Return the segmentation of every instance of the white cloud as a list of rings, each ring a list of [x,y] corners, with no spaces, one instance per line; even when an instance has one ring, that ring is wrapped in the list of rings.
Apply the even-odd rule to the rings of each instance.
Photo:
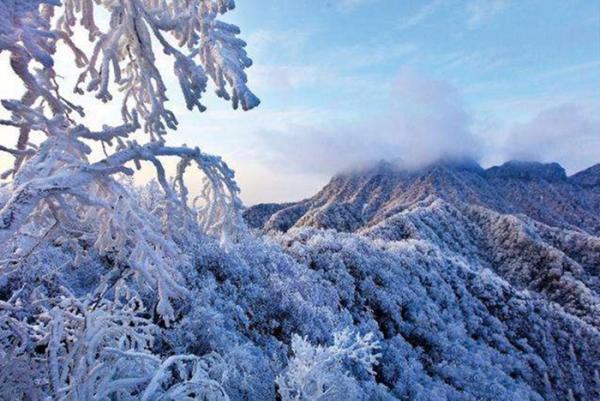
[[[335,0],[336,5],[339,10],[345,12],[352,11],[362,6],[373,3],[374,3],[380,0]]]
[[[407,29],[413,27],[417,25],[426,19],[437,11],[445,2],[444,0],[432,0],[427,3],[420,8],[413,14],[407,18],[402,18],[400,24],[399,29]]]
[[[461,69],[463,71],[475,70],[480,71],[492,71],[507,64],[510,60],[496,49],[484,49],[472,51],[460,50],[437,56],[432,63],[436,65],[438,72]]]
[[[325,78],[324,73],[317,66],[305,65],[260,65],[255,67],[252,73],[252,81],[254,86],[258,92],[263,91],[270,90],[287,91],[303,87],[315,85]]]
[[[411,15],[400,19],[399,29],[408,29],[417,26],[432,16],[446,6],[458,7],[466,13],[466,24],[467,28],[472,29],[478,28],[503,11],[507,8],[511,0],[471,0],[467,2],[451,0],[430,0],[419,8]]]
[[[518,159],[537,160],[547,162],[559,162],[571,172],[585,168],[600,161],[600,121],[597,115],[588,113],[578,104],[563,104],[543,110],[528,122],[515,124],[509,129],[505,137],[503,149],[505,159]]]
[[[323,57],[321,63],[325,68],[343,70],[348,70],[369,67],[376,65],[388,65],[389,63],[407,59],[414,56],[418,53],[418,46],[413,43],[406,43],[397,41],[389,42],[359,43],[348,46],[338,47]]]
[[[308,123],[301,125],[290,125],[285,131],[273,131],[261,134],[262,144],[259,148],[266,162],[286,170],[331,174],[356,165],[382,159],[397,160],[408,166],[415,166],[430,162],[443,156],[464,156],[476,154],[479,145],[470,131],[470,116],[465,110],[461,97],[454,88],[443,82],[428,78],[408,69],[404,69],[394,84],[392,91],[392,99],[387,111],[367,119],[358,125],[340,125],[328,128],[316,128]]]
[[[250,33],[245,39],[248,44],[248,51],[252,58],[256,60],[260,60],[265,57],[273,53],[273,49],[280,49],[285,50],[285,55],[299,55],[305,46],[309,43],[311,38],[316,33],[308,29],[274,30],[261,29]],[[278,52],[277,56],[282,56]]]
[[[575,64],[571,64],[552,69],[538,75],[535,79],[538,81],[562,79],[574,76],[578,77],[596,75],[600,67],[600,60],[594,60]]]
[[[510,0],[474,0],[467,4],[467,27],[470,29],[474,29],[480,27],[494,17],[502,12],[508,7]]]

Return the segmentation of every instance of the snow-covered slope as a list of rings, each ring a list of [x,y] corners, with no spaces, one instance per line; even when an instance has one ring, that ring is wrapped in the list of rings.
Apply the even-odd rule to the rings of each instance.
[[[384,356],[378,377],[400,399],[498,399],[593,400],[600,398],[600,354],[594,348],[600,338],[600,172],[597,165],[569,178],[558,164],[512,162],[485,170],[471,161],[443,161],[417,171],[404,171],[385,161],[368,169],[338,175],[315,196],[297,203],[257,205],[244,212],[248,223],[265,231],[299,262],[318,272],[338,290],[342,307],[350,309],[354,322],[362,322],[385,337]]]
[[[235,400],[274,400],[563,401],[595,401],[600,399],[600,331],[599,298],[600,238],[594,228],[598,188],[590,185],[593,169],[575,181],[555,166],[509,164],[502,169],[485,171],[473,163],[441,163],[419,171],[403,172],[386,163],[369,170],[338,176],[314,198],[294,204],[257,206],[245,212],[248,223],[271,228],[265,236],[243,233],[225,247],[198,228],[180,231],[168,208],[161,208],[155,187],[130,191],[140,209],[154,217],[147,224],[157,224],[156,231],[173,232],[182,261],[177,268],[187,295],[173,301],[173,320],[167,323],[157,312],[161,296],[135,274],[111,273],[117,251],[99,254],[84,237],[72,242],[55,237],[13,263],[0,280],[0,400],[43,399],[52,393],[54,376],[75,372],[81,383],[71,385],[84,401],[92,388],[104,392],[132,381],[133,374],[146,378],[155,367],[159,394],[176,394],[186,387],[177,384],[182,374],[191,371],[200,391],[194,399]],[[109,293],[116,301],[99,304],[97,294]],[[135,293],[132,303],[121,304],[124,291]],[[41,301],[52,295],[62,302],[45,306]],[[88,224],[99,224],[102,216],[89,215]],[[152,399],[134,391],[129,399]],[[93,375],[100,370],[106,371],[104,382]],[[8,197],[0,188],[0,205]],[[49,315],[61,318],[50,325]]]
[[[309,228],[294,229],[274,236],[298,262],[316,272],[335,289],[339,300],[339,310],[349,313],[355,326],[376,333],[382,344],[380,365],[376,368],[378,383],[385,385],[394,399],[409,400],[596,400],[600,395],[600,386],[598,382],[600,334],[597,327],[570,313],[558,304],[528,290],[520,290],[491,269],[478,267],[466,259],[427,240],[413,239],[390,241],[354,234]]]
[[[524,214],[543,223],[553,226],[581,231],[597,236],[600,231],[600,164],[567,178],[563,168],[555,163],[519,162],[513,161],[485,170],[476,163],[467,161],[442,161],[415,171],[402,170],[387,162],[382,162],[371,168],[337,175],[316,196],[299,202],[281,205],[256,205],[246,211],[247,220],[251,226],[273,230],[285,231],[293,226],[300,227],[307,226],[323,228],[333,228],[339,231],[353,231],[376,223],[430,197],[440,198],[454,205],[466,204],[479,205],[503,214]]]
[[[581,186],[591,188],[595,188],[596,192],[600,191],[600,163],[574,174],[571,178],[571,180]]]

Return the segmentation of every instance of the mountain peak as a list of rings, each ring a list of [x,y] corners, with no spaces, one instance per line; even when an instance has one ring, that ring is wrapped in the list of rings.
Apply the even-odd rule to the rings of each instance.
[[[434,169],[439,168],[449,169],[455,171],[468,172],[472,172],[480,174],[483,174],[485,170],[481,167],[477,161],[471,158],[463,157],[458,158],[456,157],[445,157],[438,160],[423,168],[426,170],[430,170]]]
[[[600,163],[599,163],[577,173],[570,177],[571,181],[581,186],[586,187],[600,187]]]
[[[543,180],[551,182],[559,181],[563,181],[567,179],[566,173],[563,167],[557,163],[546,163],[527,161],[521,161],[513,160],[505,163],[500,166],[495,166],[488,169],[486,171],[487,176],[491,178],[517,179],[526,180]]]
[[[475,161],[468,159],[441,159],[434,163],[417,169],[407,169],[393,162],[384,161],[336,176],[314,196],[299,202],[285,205],[263,205],[251,208],[244,213],[251,226],[285,231],[294,226],[312,226],[322,228],[334,228],[340,231],[353,231],[376,223],[426,200],[441,199],[459,208],[465,205],[480,205],[501,213],[522,213],[536,220],[553,226],[575,228],[591,233],[600,233],[600,219],[596,213],[600,195],[592,186],[600,184],[600,164],[568,178],[563,168],[557,163],[548,163],[513,161],[485,170]]]

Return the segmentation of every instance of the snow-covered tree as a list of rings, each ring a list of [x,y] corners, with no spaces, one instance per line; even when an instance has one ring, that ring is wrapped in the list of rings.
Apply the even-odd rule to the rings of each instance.
[[[171,60],[188,108],[205,110],[200,101],[211,80],[216,87],[216,94],[247,111],[260,103],[246,85],[245,68],[251,65],[237,27],[220,21],[218,16],[234,8],[233,0],[128,0],[120,1],[66,0],[63,5],[53,0],[4,1],[0,6],[0,52],[9,52],[12,70],[24,83],[26,91],[21,100],[3,100],[2,104],[12,115],[0,124],[13,127],[18,134],[17,145],[13,148],[2,146],[0,150],[10,153],[15,157],[14,166],[3,175],[12,178],[9,184],[11,195],[0,211],[0,241],[5,255],[14,255],[3,263],[15,263],[32,249],[30,244],[66,236],[84,241],[103,253],[112,253],[159,290],[162,299],[159,311],[167,320],[173,317],[169,299],[184,295],[185,291],[178,283],[172,261],[177,260],[177,247],[168,237],[161,235],[151,218],[140,211],[114,176],[118,174],[133,174],[131,164],[139,168],[141,160],[153,165],[171,214],[182,219],[181,229],[187,228],[186,221],[196,220],[207,233],[228,236],[240,229],[238,189],[232,172],[219,157],[208,155],[195,148],[167,146],[164,137],[169,129],[177,128],[176,116],[167,107],[166,85],[156,63],[154,48],[160,48]],[[122,125],[94,131],[79,122],[85,111],[66,99],[56,82],[53,58],[57,46],[63,43],[72,49],[77,67],[82,69],[75,89],[76,93],[92,92],[103,102],[111,101],[113,89],[122,93]],[[195,208],[189,201],[184,175],[190,165],[198,167],[207,177],[201,200]],[[86,30],[94,49],[87,56],[74,39],[74,31],[79,27]],[[174,182],[169,182],[161,158],[180,157]],[[105,157],[92,163],[89,158],[93,142],[101,144]],[[98,12],[108,12],[111,21],[105,32],[94,21]],[[142,125],[150,140],[143,145],[129,138]],[[94,228],[85,222],[89,213],[104,215],[103,224]],[[38,144],[29,139],[33,131],[44,134],[44,139]]]
[[[250,110],[260,102],[248,88],[245,69],[251,65],[237,27],[218,18],[235,7],[234,0],[12,0],[0,2],[0,53],[7,54],[12,70],[26,89],[21,99],[2,99],[2,105],[9,114],[0,124],[15,132],[15,146],[0,146],[0,150],[14,156],[13,166],[1,175],[6,181],[0,206],[0,281],[7,283],[12,273],[30,268],[31,257],[48,244],[61,244],[70,248],[75,258],[67,263],[82,265],[90,253],[107,259],[101,286],[88,293],[72,294],[47,272],[37,271],[36,280],[45,280],[45,285],[26,284],[0,299],[0,337],[3,378],[13,380],[24,375],[33,379],[0,389],[20,392],[22,398],[39,399],[44,393],[54,399],[77,400],[100,399],[180,399],[186,395],[195,399],[227,399],[225,392],[205,374],[206,362],[193,355],[172,356],[164,361],[152,354],[151,320],[147,311],[150,307],[163,324],[169,325],[175,317],[174,301],[189,296],[180,272],[188,263],[178,239],[190,231],[219,237],[224,242],[244,233],[235,174],[220,157],[203,153],[199,148],[166,145],[167,130],[177,128],[178,121],[168,105],[167,88],[154,51],[161,51],[170,59],[188,109],[206,110],[200,100],[212,81],[218,96],[231,102],[234,109]],[[122,124],[94,130],[85,125],[85,110],[64,96],[65,88],[58,87],[54,60],[58,45],[72,50],[75,66],[81,70],[74,92],[80,95],[90,92],[101,102],[111,102],[114,92],[120,92]],[[143,161],[153,164],[162,195],[153,208],[162,209],[164,218],[139,206],[137,197],[118,176],[132,175]],[[184,174],[193,165],[206,176],[201,195],[190,201]],[[156,305],[144,305],[135,289],[123,291],[128,282],[141,282],[131,288],[152,288],[158,295]],[[163,168],[164,158],[179,158],[175,176],[171,181]],[[84,30],[93,50],[87,55],[84,44],[77,41]],[[143,144],[133,139],[132,135],[141,128],[146,135]],[[102,149],[103,155],[98,161],[91,158],[93,148]],[[103,30],[97,16],[108,16],[109,22]],[[35,347],[45,358],[32,357]]]
[[[250,109],[259,103],[246,86],[245,68],[250,65],[236,27],[218,21],[221,15],[234,7],[230,0],[8,0],[0,2],[0,51],[26,89],[21,99],[4,99],[2,151],[15,157],[0,187],[0,400],[305,400],[354,400],[550,401],[600,399],[599,253],[595,208],[600,198],[597,188],[573,186],[561,177],[549,186],[554,173],[522,183],[521,165],[497,172],[487,184],[480,169],[450,172],[438,167],[421,179],[411,173],[395,176],[386,168],[364,178],[337,178],[316,197],[292,205],[261,205],[249,220],[271,231],[261,239],[244,230],[234,174],[221,159],[185,146],[167,145],[167,132],[178,124],[167,100],[167,87],[156,61],[160,51],[171,61],[188,108],[202,110],[201,97],[210,85],[235,107]],[[121,102],[122,119],[116,126],[90,127],[75,99],[67,100],[54,64],[59,46],[73,52],[79,75],[73,97],[94,95],[101,101]],[[185,180],[188,168],[195,166],[207,177],[199,198],[192,199]],[[134,187],[132,176],[142,162],[154,167],[156,178],[143,187]],[[547,213],[548,195],[530,203],[531,193],[547,193],[551,188],[557,213]],[[515,208],[500,207],[497,191],[518,201]],[[180,159],[171,180],[163,164],[166,158]],[[561,221],[555,226],[542,224],[555,218]]]

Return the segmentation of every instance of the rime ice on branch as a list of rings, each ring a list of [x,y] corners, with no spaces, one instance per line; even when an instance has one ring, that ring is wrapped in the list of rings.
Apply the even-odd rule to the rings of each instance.
[[[178,238],[191,231],[228,238],[244,233],[240,212],[241,204],[233,172],[219,157],[208,155],[197,148],[167,146],[165,138],[168,129],[177,129],[176,115],[167,106],[167,89],[156,63],[155,49],[159,49],[170,58],[188,109],[206,110],[200,100],[212,80],[218,96],[232,102],[233,108],[251,109],[259,104],[258,98],[248,89],[245,69],[251,65],[237,27],[220,21],[217,17],[235,7],[232,0],[9,0],[0,2],[0,52],[9,54],[11,68],[24,84],[25,92],[20,100],[2,100],[2,105],[11,115],[0,123],[17,134],[15,147],[0,146],[0,150],[14,156],[14,166],[2,174],[9,196],[0,206],[0,281],[5,281],[15,270],[28,268],[26,260],[48,244],[66,244],[75,252],[74,266],[80,265],[91,251],[108,260],[101,284],[93,293],[76,296],[49,277],[41,277],[48,285],[25,285],[0,304],[0,369],[16,377],[39,377],[47,383],[41,387],[25,380],[15,384],[11,398],[102,399],[118,394],[119,399],[179,399],[193,395],[210,399],[229,399],[219,384],[207,377],[208,361],[192,355],[173,356],[163,361],[152,353],[152,324],[137,292],[149,289],[157,293],[152,312],[167,327],[176,316],[173,300],[188,296],[180,270],[189,264],[178,246]],[[84,116],[84,110],[64,97],[57,84],[53,57],[59,44],[71,49],[76,67],[82,69],[74,93],[92,92],[100,101],[109,102],[114,91],[122,92],[122,125],[95,131],[76,121]],[[163,196],[159,215],[140,208],[131,189],[122,184],[114,175],[132,175],[143,160],[154,166]],[[205,180],[199,203],[189,201],[184,174],[192,164],[204,173]],[[173,182],[168,180],[161,160],[170,156],[180,159]],[[92,45],[91,55],[85,53],[73,34],[82,27]],[[111,22],[104,32],[95,21],[95,12],[109,13]],[[91,163],[91,143],[101,144],[105,158]],[[144,145],[133,140],[130,136],[142,126],[149,139]],[[33,357],[32,347],[46,349],[45,358]],[[35,131],[44,139],[34,142],[29,136]]]
[[[249,110],[260,102],[248,88],[245,69],[252,64],[244,49],[246,43],[237,38],[238,27],[217,20],[218,16],[234,8],[232,0],[127,0],[121,1],[65,0],[63,5],[54,0],[3,1],[0,5],[0,52],[9,52],[12,70],[24,83],[26,91],[21,100],[4,100],[2,104],[11,114],[10,119],[0,121],[2,125],[15,127],[18,137],[16,148],[0,147],[15,157],[14,167],[3,174],[11,178],[12,195],[0,211],[0,239],[8,254],[19,255],[28,251],[19,246],[19,232],[30,222],[42,219],[54,222],[63,233],[77,233],[105,253],[123,246],[131,251],[120,251],[118,256],[160,291],[163,301],[160,311],[168,320],[172,314],[169,299],[183,293],[167,260],[177,253],[176,246],[149,224],[152,219],[142,214],[128,198],[127,192],[113,177],[116,173],[133,174],[129,162],[139,168],[141,161],[151,162],[172,213],[198,221],[206,233],[228,236],[241,229],[239,192],[233,173],[220,158],[204,154],[198,149],[165,146],[164,134],[177,127],[176,117],[167,107],[167,90],[161,73],[157,68],[153,46],[162,50],[171,60],[188,108],[206,110],[200,100],[210,81],[215,85],[217,95],[232,102],[233,107]],[[83,110],[61,96],[55,80],[53,53],[62,41],[73,51],[76,65],[82,70],[75,88],[76,93],[92,92],[103,102],[110,101],[115,90],[123,93],[122,113],[123,125],[95,132],[75,122],[76,114],[83,117]],[[184,172],[192,164],[196,165],[206,176],[201,207],[190,207]],[[173,184],[168,181],[160,158],[173,156],[181,158]],[[78,25],[82,25],[94,47],[87,56],[73,38]],[[89,212],[106,214],[106,225],[98,228],[86,227],[85,216]],[[90,142],[100,142],[107,157],[95,163],[89,163]],[[106,31],[101,30],[95,20],[95,13],[101,7],[110,14],[110,24]],[[130,135],[143,126],[151,141],[144,145],[129,139]],[[29,136],[32,131],[43,132],[45,139],[39,144],[31,143]]]
[[[244,70],[252,64],[245,51],[245,42],[235,36],[240,33],[238,27],[218,20],[217,16],[235,8],[232,0],[174,0],[167,2],[155,0],[105,1],[100,2],[110,14],[110,30],[101,33],[94,20],[94,5],[92,0],[66,0],[64,15],[58,19],[58,29],[69,37],[80,13],[81,20],[95,46],[75,88],[75,92],[93,91],[97,98],[105,102],[112,99],[110,88],[112,79],[124,97],[122,115],[125,122],[133,122],[133,109],[144,119],[144,130],[157,140],[166,133],[167,128],[175,129],[177,125],[176,117],[166,106],[166,88],[162,77],[155,64],[156,59],[152,45],[154,44],[173,60],[173,72],[177,76],[188,109],[206,110],[200,101],[210,79],[216,86],[216,95],[230,101],[236,110],[240,104],[244,111],[259,105],[259,100],[247,87],[247,77]]]

